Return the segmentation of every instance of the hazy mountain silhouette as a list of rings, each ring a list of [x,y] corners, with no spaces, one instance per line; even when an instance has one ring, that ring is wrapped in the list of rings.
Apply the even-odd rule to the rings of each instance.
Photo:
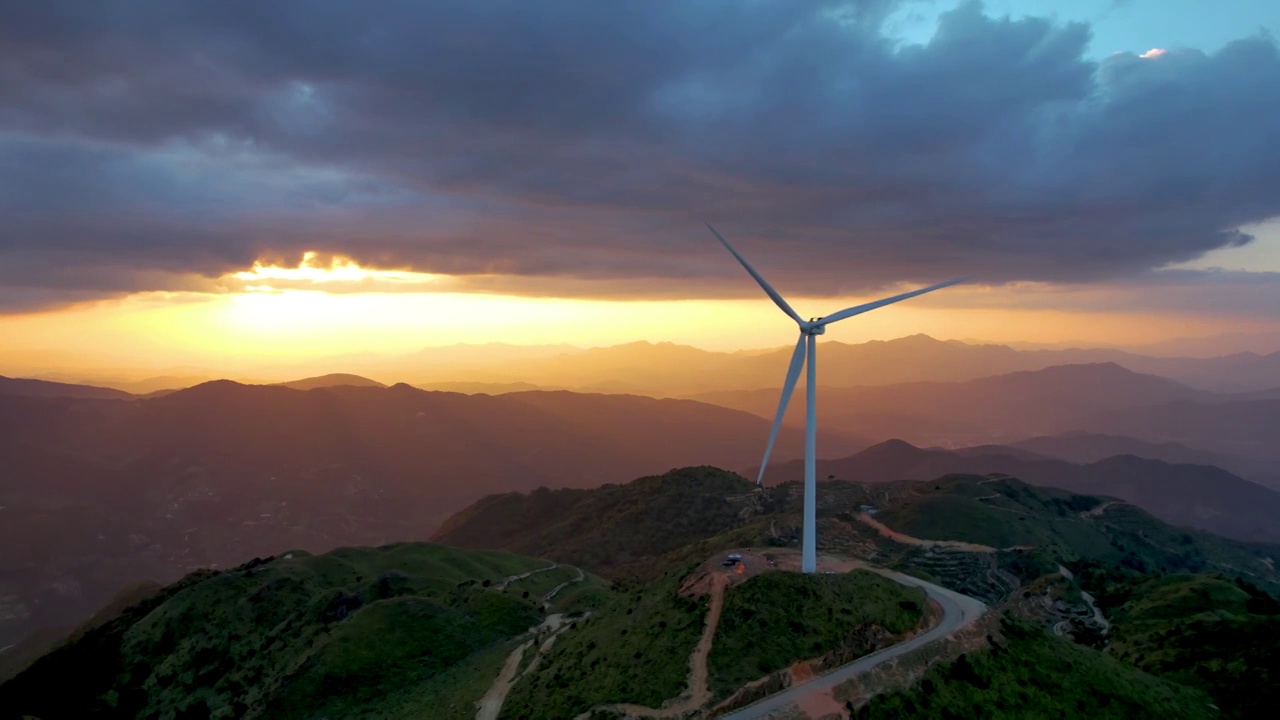
[[[756,389],[779,386],[791,353],[790,346],[720,353],[672,343],[636,342],[590,349],[564,345],[459,344],[430,348],[398,356],[359,353],[272,364],[257,364],[236,374],[245,382],[281,382],[308,371],[318,376],[337,366],[366,377],[401,379],[419,387],[487,392],[509,392],[504,386],[521,383],[540,388],[642,394],[658,397],[685,397],[707,392]],[[1113,348],[1016,349],[1006,345],[937,340],[924,334],[889,340],[852,344],[823,340],[821,382],[826,388],[928,382],[955,382],[1064,365],[1114,363],[1135,372],[1163,376],[1199,389],[1217,392],[1255,392],[1280,388],[1280,352],[1228,352],[1239,346],[1228,343],[1213,357],[1152,356]],[[94,378],[94,383],[137,393],[188,386],[211,377],[226,377],[226,369],[192,368],[162,372],[96,367],[68,377],[66,369],[45,377],[55,380]],[[9,373],[34,374],[29,364],[10,364]]]
[[[790,358],[791,347],[749,352],[714,352],[671,343],[638,342],[608,347],[582,349],[548,346],[542,357],[534,353],[500,362],[505,353],[496,352],[487,360],[473,352],[465,363],[449,350],[433,349],[387,362],[389,373],[423,385],[447,381],[506,383],[526,382],[541,386],[575,389],[591,388],[607,392],[635,392],[657,396],[690,396],[705,392],[777,387]],[[823,341],[820,376],[823,386],[857,386],[928,382],[956,382],[1068,364],[1114,363],[1135,372],[1160,375],[1202,389],[1223,392],[1246,392],[1280,387],[1280,353],[1268,355],[1241,353],[1211,358],[1151,357],[1115,349],[1016,350],[1004,345],[940,341],[922,334],[892,340],[851,344]]]
[[[319,388],[347,386],[362,387],[388,387],[384,384],[359,375],[345,373],[334,373],[325,375],[278,383],[276,384],[298,390],[307,390]]]
[[[0,648],[41,626],[66,624],[85,616],[126,584],[140,580],[169,581],[194,568],[232,563],[291,547],[320,551],[343,545],[371,545],[425,538],[445,516],[483,495],[540,487],[594,487],[705,460],[734,468],[758,461],[770,423],[750,414],[694,401],[534,391],[494,396],[421,391],[403,384],[386,388],[341,386],[302,391],[282,386],[252,386],[216,381],[151,399],[109,400],[0,396],[0,458],[0,539],[7,548],[23,548],[0,557],[0,598],[13,596],[16,610],[0,623]],[[777,457],[792,458],[802,455],[802,433],[788,428],[779,439]],[[825,431],[822,446],[850,452],[865,444]]]
[[[1280,399],[1213,402],[1183,400],[1137,408],[1119,409],[1094,415],[1082,421],[1076,429],[1086,429],[1096,432],[1130,436],[1146,440],[1181,443],[1214,452],[1235,455],[1280,458],[1280,443],[1275,442],[1280,428]]]
[[[944,444],[950,446],[980,444],[1005,438],[1022,439],[1032,435],[1057,433],[1082,427],[1079,423],[1102,412],[1144,406],[1184,399],[1217,399],[1215,395],[1159,377],[1135,373],[1113,363],[1061,366],[952,383],[913,383],[845,388],[821,386],[818,401],[819,426],[879,439],[902,437],[925,445]],[[752,412],[764,417],[773,417],[780,389],[697,394],[696,399]],[[786,417],[791,424],[803,423],[803,400],[793,402]]]
[[[130,393],[110,388],[73,384],[32,379],[13,378],[0,376],[0,395],[36,397],[59,397],[93,399],[126,399],[132,397]]]
[[[502,383],[470,382],[464,381],[443,381],[414,385],[420,389],[471,394],[488,394],[492,395],[539,390],[561,390],[567,388],[555,388],[540,386],[524,382]]]
[[[1265,355],[1280,352],[1280,332],[1245,333],[1235,332],[1208,336],[1182,337],[1129,347],[1133,352],[1144,355],[1174,357],[1202,357],[1206,358],[1250,352]]]
[[[817,462],[818,477],[873,483],[901,480],[927,480],[950,473],[973,474],[1004,473],[1035,485],[1050,486],[1082,493],[1116,497],[1135,505],[1172,524],[1206,530],[1223,536],[1248,541],[1277,542],[1280,538],[1280,494],[1213,466],[1168,463],[1129,455],[1114,456],[1089,464],[1075,464],[1064,461],[1025,459],[1020,448],[1008,451],[994,445],[984,454],[919,448],[901,440],[889,440],[847,457]],[[771,466],[765,476],[770,484],[803,479],[803,461],[792,461]]]
[[[1152,442],[1126,436],[1081,432],[1052,436],[1041,436],[1013,443],[1012,447],[1040,455],[1077,463],[1091,463],[1118,455],[1129,455],[1181,464],[1213,465],[1273,489],[1280,489],[1280,460],[1206,451],[1175,442]]]

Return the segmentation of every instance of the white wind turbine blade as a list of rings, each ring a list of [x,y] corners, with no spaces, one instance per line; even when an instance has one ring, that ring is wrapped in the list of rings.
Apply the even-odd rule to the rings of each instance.
[[[775,303],[782,310],[799,324],[803,325],[804,321],[789,305],[741,255],[707,222],[703,221],[709,229],[743,266]]]
[[[967,276],[950,280],[927,287],[864,304],[845,309],[821,318],[816,322],[816,326],[824,326],[860,314],[940,289],[970,280]]]
[[[761,486],[763,477],[771,452],[797,381],[806,359],[806,335],[802,333],[796,345],[784,383],[775,419],[771,429],[766,449],[758,473],[757,484]]]

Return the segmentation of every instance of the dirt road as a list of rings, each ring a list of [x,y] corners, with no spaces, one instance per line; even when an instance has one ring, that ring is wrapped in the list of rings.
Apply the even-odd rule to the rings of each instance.
[[[872,517],[864,513],[859,513],[854,516],[862,522],[876,529],[879,534],[898,543],[927,547],[942,547],[956,549],[971,552],[996,552],[996,548],[979,544],[957,541],[951,541],[929,540],[917,538],[895,531]]]
[[[506,577],[495,586],[496,590],[505,590],[510,583],[529,577],[530,575],[555,569],[560,565],[553,563],[547,567],[536,569],[520,574]]]
[[[476,704],[477,711],[476,720],[496,720],[508,694],[518,680],[536,668],[541,658],[550,648],[559,634],[563,632],[569,621],[564,614],[547,615],[543,623],[527,631],[534,636],[511,652],[498,676],[482,698]],[[559,585],[542,597],[541,601],[544,608],[549,606],[554,596],[567,586],[585,580],[585,573],[577,568],[577,576]],[[535,657],[523,673],[517,676],[517,672],[524,655],[535,642],[539,634],[544,632],[548,636],[537,649]],[[535,573],[550,570],[560,566],[554,563],[550,566],[509,577],[503,580],[499,588],[504,590],[508,583],[527,577]]]
[[[711,576],[711,598],[702,636],[689,659],[689,675],[686,691],[673,700],[666,703],[660,709],[631,704],[618,704],[608,705],[589,711],[578,718],[589,717],[596,710],[607,710],[625,713],[631,717],[670,718],[679,716],[702,707],[710,701],[712,694],[708,685],[707,662],[723,607],[724,593],[730,581],[729,575],[716,573]]]
[[[528,640],[509,655],[498,677],[477,705],[476,720],[497,720],[503,703],[507,695],[517,679],[516,674],[524,654],[535,640]]]
[[[868,672],[882,664],[928,644],[939,640],[972,623],[984,614],[987,608],[983,603],[975,599],[911,576],[862,563],[856,565],[894,580],[905,585],[920,587],[942,608],[943,616],[936,626],[918,636],[871,653],[821,676],[723,716],[735,720],[763,718],[802,702],[809,696],[830,691],[838,685]]]

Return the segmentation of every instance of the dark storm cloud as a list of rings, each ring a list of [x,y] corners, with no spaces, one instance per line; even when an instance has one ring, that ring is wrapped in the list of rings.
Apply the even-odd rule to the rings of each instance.
[[[0,261],[5,303],[16,306],[13,276],[43,299],[50,287],[111,292],[145,288],[183,271],[210,278],[266,258],[293,264],[305,249],[348,255],[364,263],[477,276],[474,287],[536,293],[614,288],[629,297],[648,280],[660,296],[682,280],[688,296],[755,292],[699,223],[711,218],[784,290],[829,295],[968,273],[987,281],[1092,281],[1126,276],[1250,239],[1234,228],[1280,214],[1280,57],[1271,38],[1243,39],[1210,56],[1190,50],[1086,60],[1087,25],[989,18],[973,3],[945,15],[928,45],[903,46],[880,32],[901,2],[407,2],[45,2],[0,6]]]

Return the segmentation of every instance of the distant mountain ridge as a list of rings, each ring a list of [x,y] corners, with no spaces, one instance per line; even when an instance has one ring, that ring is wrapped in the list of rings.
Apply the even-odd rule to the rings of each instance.
[[[1053,436],[1041,436],[1012,443],[1010,447],[1024,450],[1044,458],[1049,457],[1076,463],[1092,463],[1117,455],[1129,455],[1162,461],[1173,464],[1214,465],[1244,478],[1280,491],[1280,463],[1275,459],[1208,451],[1169,441],[1149,441],[1127,436],[1096,433],[1076,432]]]
[[[362,376],[348,373],[331,373],[331,374],[278,383],[275,384],[298,390],[307,390],[320,388],[350,386],[355,387],[372,387],[385,388],[387,385]]]
[[[60,397],[90,399],[128,399],[133,397],[130,393],[111,388],[82,385],[31,379],[13,378],[0,376],[0,395],[8,395],[30,397]]]
[[[770,422],[743,412],[688,400],[538,391],[489,396],[422,391],[401,383],[388,388],[340,386],[301,391],[283,386],[214,381],[151,399],[110,400],[0,395],[0,508],[0,546],[31,550],[0,554],[0,597],[14,597],[22,610],[0,620],[0,648],[43,626],[60,626],[87,615],[123,586],[138,580],[169,581],[194,568],[233,563],[290,547],[322,552],[343,545],[374,545],[425,538],[445,516],[485,494],[546,487],[592,487],[704,461],[735,467],[754,461],[768,434]],[[777,457],[801,456],[803,433],[788,428],[779,439]],[[823,447],[857,450],[864,441],[824,431]]]
[[[823,341],[824,362],[820,377],[824,386],[884,385],[917,382],[954,382],[1063,365],[1113,363],[1138,373],[1159,375],[1204,390],[1219,392],[1249,392],[1280,387],[1280,352],[1264,355],[1248,352],[1209,358],[1151,357],[1113,349],[1016,350],[1004,345],[986,344],[972,345],[956,341],[940,341],[925,335],[914,335],[894,340],[849,344],[833,341]],[[566,352],[554,357],[530,358],[508,368],[500,364],[477,367],[441,365],[431,374],[416,370],[412,365],[400,365],[399,375],[417,384],[453,380],[493,382],[527,382],[544,386],[576,388],[589,387],[612,393],[618,389],[658,396],[685,396],[706,392],[771,387],[779,384],[790,354],[789,348],[737,353],[715,352],[677,344],[641,342]]]
[[[308,360],[305,365],[319,375],[337,366],[359,375],[403,381],[422,387],[440,387],[444,382],[501,385],[524,383],[544,388],[633,393],[663,397],[688,396],[706,392],[750,390],[778,385],[788,362],[790,347],[718,352],[667,342],[640,342],[584,349],[567,345],[519,346],[499,343],[430,347],[403,355],[349,354]],[[853,344],[823,340],[824,365],[820,375],[823,386],[885,385],[918,382],[954,382],[1063,365],[1115,363],[1134,372],[1159,375],[1202,390],[1218,392],[1255,392],[1280,388],[1280,352],[1228,352],[1238,345],[1225,344],[1223,352],[1208,356],[1187,357],[1145,354],[1112,348],[1016,349],[1007,345],[938,340],[923,334],[894,339]],[[103,383],[133,392],[148,392],[182,385],[181,378],[152,378],[144,382],[136,369],[133,380]],[[297,366],[253,368],[237,375],[282,381],[299,374]],[[96,378],[111,373],[101,368],[89,374]],[[1263,349],[1268,345],[1260,341],[1248,347]],[[189,379],[199,374],[187,370],[181,374]],[[67,380],[66,371],[60,370],[56,379]],[[206,376],[220,374],[206,368]]]
[[[901,480],[927,480],[947,474],[1007,474],[1034,485],[1049,486],[1086,494],[1116,497],[1137,506],[1173,525],[1197,528],[1237,540],[1274,543],[1280,542],[1280,493],[1212,466],[1170,463],[1128,455],[1118,455],[1087,464],[1076,464],[1054,459],[1029,459],[1022,449],[1005,450],[995,445],[974,453],[920,448],[901,440],[889,440],[845,458],[817,461],[817,476],[876,484]],[[803,462],[793,461],[769,466],[765,476],[768,483],[778,483],[803,479]]]
[[[1208,403],[1182,399],[1149,406],[1117,409],[1097,414],[1082,421],[1075,430],[1085,429],[1105,434],[1124,435],[1152,441],[1176,442],[1215,452],[1237,455],[1280,458],[1280,444],[1276,440],[1280,424],[1280,399],[1242,400]]]
[[[819,427],[843,429],[874,438],[905,437],[926,444],[938,444],[941,438],[949,438],[952,444],[979,444],[1004,437],[1023,439],[1030,435],[1055,434],[1079,428],[1082,421],[1101,413],[1180,400],[1218,401],[1224,398],[1206,391],[1194,389],[1166,378],[1136,373],[1112,362],[1060,366],[956,382],[927,382],[874,386],[842,387],[821,386],[818,404]],[[695,394],[695,399],[773,417],[781,389]],[[803,422],[803,403],[792,403],[787,416],[790,423]]]

